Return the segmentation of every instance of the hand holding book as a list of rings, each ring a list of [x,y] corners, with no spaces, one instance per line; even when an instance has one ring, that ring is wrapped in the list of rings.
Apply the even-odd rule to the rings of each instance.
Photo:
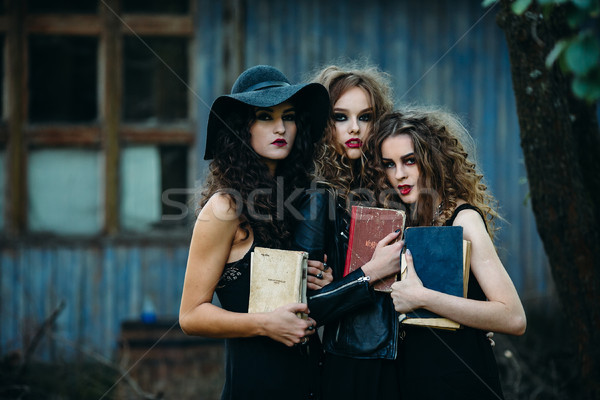
[[[398,237],[401,236],[401,231],[390,233],[378,242],[376,246],[371,259],[361,267],[366,276],[370,276],[372,281],[375,282],[387,277],[392,277],[392,281],[395,281],[395,275],[400,272],[400,262],[401,250],[404,245],[404,241],[397,241]]]
[[[328,267],[326,263],[327,259],[327,255],[324,255],[324,262],[309,259],[307,263],[308,264],[307,289],[310,290],[317,290],[321,289],[333,281],[332,269]]]
[[[417,274],[414,267],[412,255],[409,249],[406,249],[404,256],[406,259],[406,268],[402,272],[402,280],[395,282],[392,286],[391,296],[393,300],[396,311],[401,314],[407,313],[422,307],[422,305],[419,301],[419,294],[426,289]]]
[[[436,314],[424,308],[429,290],[459,297],[466,297],[467,293],[470,259],[470,242],[463,240],[463,228],[459,226],[449,226],[437,227],[409,227],[405,232],[405,242],[408,250],[402,260],[401,281],[392,287],[392,296],[397,310],[400,314],[400,321],[404,324],[426,326],[447,329],[459,329],[461,325],[454,321]]]
[[[375,260],[378,256],[377,252],[381,253],[383,247],[398,247],[396,256],[399,256],[399,251],[401,247],[395,246],[394,240],[400,240],[405,226],[405,212],[401,210],[359,206],[352,206],[352,210],[348,246],[344,271],[344,276],[357,269],[362,267],[364,274],[370,276],[375,291],[391,292],[391,285],[396,279],[396,275],[399,271],[399,259],[394,260],[390,263],[381,262],[381,258]]]
[[[262,314],[262,317],[264,322],[263,326],[265,331],[263,335],[282,343],[287,346],[292,346],[303,342],[305,338],[315,333],[316,321],[309,317],[302,319],[298,318],[296,314],[301,314],[305,315],[309,312],[307,304],[302,303],[291,303],[277,308],[270,312]]]

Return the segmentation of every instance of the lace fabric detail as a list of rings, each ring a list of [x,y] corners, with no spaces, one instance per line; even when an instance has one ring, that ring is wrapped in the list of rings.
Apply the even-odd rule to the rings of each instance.
[[[247,252],[242,259],[226,264],[222,274],[217,285],[216,290],[224,287],[228,284],[233,282],[242,277],[244,273],[249,273],[250,265],[250,256],[256,245],[254,242],[251,247]]]
[[[240,269],[238,265],[239,261],[230,265],[225,268],[218,283],[217,288],[224,288],[227,284],[236,280],[242,275],[242,271]]]

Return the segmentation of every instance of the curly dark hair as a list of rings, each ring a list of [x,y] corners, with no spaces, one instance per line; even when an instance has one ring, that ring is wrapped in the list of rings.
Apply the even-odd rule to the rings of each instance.
[[[456,208],[457,201],[461,199],[478,208],[483,214],[487,229],[493,239],[495,229],[494,222],[498,215],[496,211],[496,200],[489,192],[483,180],[483,175],[477,171],[475,163],[470,160],[463,144],[470,143],[469,136],[466,130],[456,117],[449,113],[438,109],[415,108],[386,114],[377,123],[371,136],[366,140],[365,151],[368,155],[368,162],[365,171],[365,181],[374,192],[380,206],[396,208],[403,205],[408,211],[408,224],[414,226],[442,225],[449,219]],[[381,155],[381,146],[385,139],[402,134],[410,136],[413,142],[416,161],[420,174],[418,185],[428,190],[421,190],[417,202],[411,205],[402,203],[396,191],[387,180]],[[440,199],[442,203],[442,210],[433,210]]]
[[[278,162],[275,177],[271,176],[267,167],[250,145],[250,128],[256,118],[254,107],[240,104],[225,117],[225,122],[217,135],[214,157],[210,164],[207,178],[201,194],[200,207],[204,206],[213,194],[219,192],[228,194],[241,218],[240,227],[249,235],[249,226],[257,240],[272,247],[281,248],[289,247],[293,225],[293,220],[283,202],[297,188],[307,187],[309,180],[307,166],[311,165],[314,146],[310,136],[310,118],[303,109],[297,109],[295,120],[297,131],[292,150],[286,158]]]
[[[355,64],[341,66],[333,65],[324,68],[313,77],[312,81],[323,84],[329,92],[330,102],[332,108],[341,96],[348,90],[354,87],[360,87],[366,91],[374,112],[373,119],[377,120],[381,115],[393,109],[392,94],[389,75],[373,66]],[[314,163],[315,165],[314,180],[333,189],[342,200],[346,201],[351,197],[364,197],[354,192],[361,186],[361,179],[366,158],[362,155],[360,160],[353,163],[346,157],[344,148],[334,140],[335,124],[333,119],[329,118],[324,135],[316,146]]]

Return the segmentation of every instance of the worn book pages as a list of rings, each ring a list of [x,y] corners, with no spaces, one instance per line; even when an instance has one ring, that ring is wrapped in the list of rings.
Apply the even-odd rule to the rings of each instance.
[[[250,283],[249,313],[269,312],[281,306],[291,303],[306,303],[306,286],[308,253],[301,251],[293,251],[256,247],[251,255]]]
[[[405,239],[406,247],[410,249],[412,254],[416,272],[425,287],[456,296],[467,297],[467,292],[470,267],[470,258],[471,246],[470,242],[462,239],[463,227],[424,227],[408,228],[405,233]],[[460,324],[447,318],[441,317],[429,311],[422,309],[418,309],[409,313],[400,315],[400,319],[403,324],[415,325],[454,330],[460,328]],[[406,262],[404,255],[402,259],[401,276],[405,276]]]
[[[349,241],[344,272],[344,276],[361,267],[371,260],[376,246],[379,241],[389,234],[398,230],[403,231],[405,224],[405,212],[401,210],[359,206],[352,206],[351,220],[349,232]],[[376,281],[373,285],[374,290],[385,292],[391,292],[391,286],[396,280],[396,275],[380,278],[371,276],[371,279]],[[398,239],[402,238],[401,232]]]

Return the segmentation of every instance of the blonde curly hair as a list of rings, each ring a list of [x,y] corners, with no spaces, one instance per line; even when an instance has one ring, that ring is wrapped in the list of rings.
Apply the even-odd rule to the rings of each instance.
[[[376,67],[355,63],[342,66],[334,65],[327,66],[313,76],[311,81],[321,83],[329,92],[331,108],[331,116],[335,104],[344,93],[353,87],[360,87],[368,94],[370,103],[373,108],[373,120],[375,121],[385,113],[393,110],[392,92],[389,75]],[[329,118],[324,134],[316,146],[315,152],[313,180],[332,188],[342,200],[347,200],[353,191],[359,188],[366,159],[363,153],[359,161],[353,163],[347,158],[343,146],[337,143],[335,139],[335,122],[333,118]]]
[[[365,171],[365,183],[375,194],[381,207],[397,207],[401,205],[408,209],[409,224],[415,226],[442,225],[449,219],[456,208],[458,200],[463,200],[476,207],[482,212],[487,229],[493,240],[495,229],[495,219],[499,217],[496,211],[497,203],[485,184],[482,174],[477,170],[475,162],[470,159],[467,148],[472,147],[472,140],[464,126],[456,116],[442,110],[433,108],[413,108],[386,114],[378,120],[373,133],[368,138],[365,145],[365,151],[368,155],[368,162]],[[402,134],[410,136],[413,142],[416,161],[420,174],[418,185],[428,190],[421,190],[417,202],[411,205],[401,203],[396,191],[387,180],[381,155],[381,146],[385,139]],[[441,210],[434,209],[438,203],[441,199]]]

